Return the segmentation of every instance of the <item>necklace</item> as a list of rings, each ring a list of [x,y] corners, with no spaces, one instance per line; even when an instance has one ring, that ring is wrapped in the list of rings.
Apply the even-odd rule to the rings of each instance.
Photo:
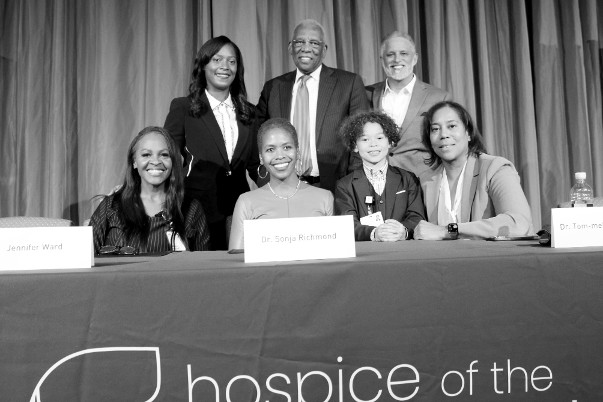
[[[302,179],[298,179],[298,182],[294,192],[290,195],[286,196],[281,196],[275,193],[270,184],[269,182],[268,185],[268,186],[273,195],[280,199],[288,200],[289,199],[293,197],[298,191],[300,186],[301,180]]]

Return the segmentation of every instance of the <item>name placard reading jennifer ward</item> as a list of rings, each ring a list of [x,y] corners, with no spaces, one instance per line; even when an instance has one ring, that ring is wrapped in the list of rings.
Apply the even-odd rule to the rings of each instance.
[[[31,228],[7,228],[0,229],[0,252],[1,270],[20,270],[90,268],[93,264],[92,237],[92,227],[33,227]]]
[[[345,216],[316,217],[249,220],[244,222],[245,262],[261,262],[340,258],[356,257],[353,224],[353,217]]]

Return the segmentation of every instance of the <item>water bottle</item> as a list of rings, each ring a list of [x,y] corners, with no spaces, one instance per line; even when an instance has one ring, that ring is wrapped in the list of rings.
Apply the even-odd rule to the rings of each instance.
[[[570,192],[570,200],[573,206],[585,206],[589,203],[593,203],[593,191],[590,185],[586,183],[586,172],[575,172],[575,183]]]

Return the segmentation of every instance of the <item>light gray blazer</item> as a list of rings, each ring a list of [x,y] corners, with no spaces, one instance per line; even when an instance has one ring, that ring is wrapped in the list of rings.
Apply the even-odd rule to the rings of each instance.
[[[468,159],[464,174],[461,205],[461,221],[459,225],[459,236],[469,238],[484,238],[496,236],[522,236],[534,234],[530,207],[521,187],[518,173],[512,163],[505,158],[482,154],[478,157],[471,155]],[[424,173],[420,178],[428,221],[437,225],[439,191],[443,166],[439,167]]]
[[[425,113],[435,104],[441,101],[447,100],[451,100],[450,94],[443,90],[423,82],[417,79],[413,91],[407,112],[404,120],[399,130],[401,138],[397,145],[390,150],[388,161],[393,166],[399,167],[412,172],[418,176],[431,169],[424,163],[424,159],[429,157],[428,149],[423,145],[421,138],[422,126]],[[382,104],[382,98],[385,87],[385,81],[383,81],[366,87],[367,95],[369,99],[369,103],[372,110],[383,111]]]

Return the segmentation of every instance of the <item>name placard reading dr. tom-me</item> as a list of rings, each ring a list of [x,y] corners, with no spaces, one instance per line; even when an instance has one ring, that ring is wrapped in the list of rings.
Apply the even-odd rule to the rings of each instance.
[[[263,262],[356,257],[352,215],[342,216],[248,220],[244,222],[244,234],[245,262]]]
[[[92,227],[47,227],[13,228],[0,229],[0,264],[1,270],[59,269],[74,268],[89,268],[93,265],[92,236]]]
[[[576,247],[603,246],[603,208],[598,207],[592,208],[553,208],[551,211],[551,246],[560,248],[567,247]]]

